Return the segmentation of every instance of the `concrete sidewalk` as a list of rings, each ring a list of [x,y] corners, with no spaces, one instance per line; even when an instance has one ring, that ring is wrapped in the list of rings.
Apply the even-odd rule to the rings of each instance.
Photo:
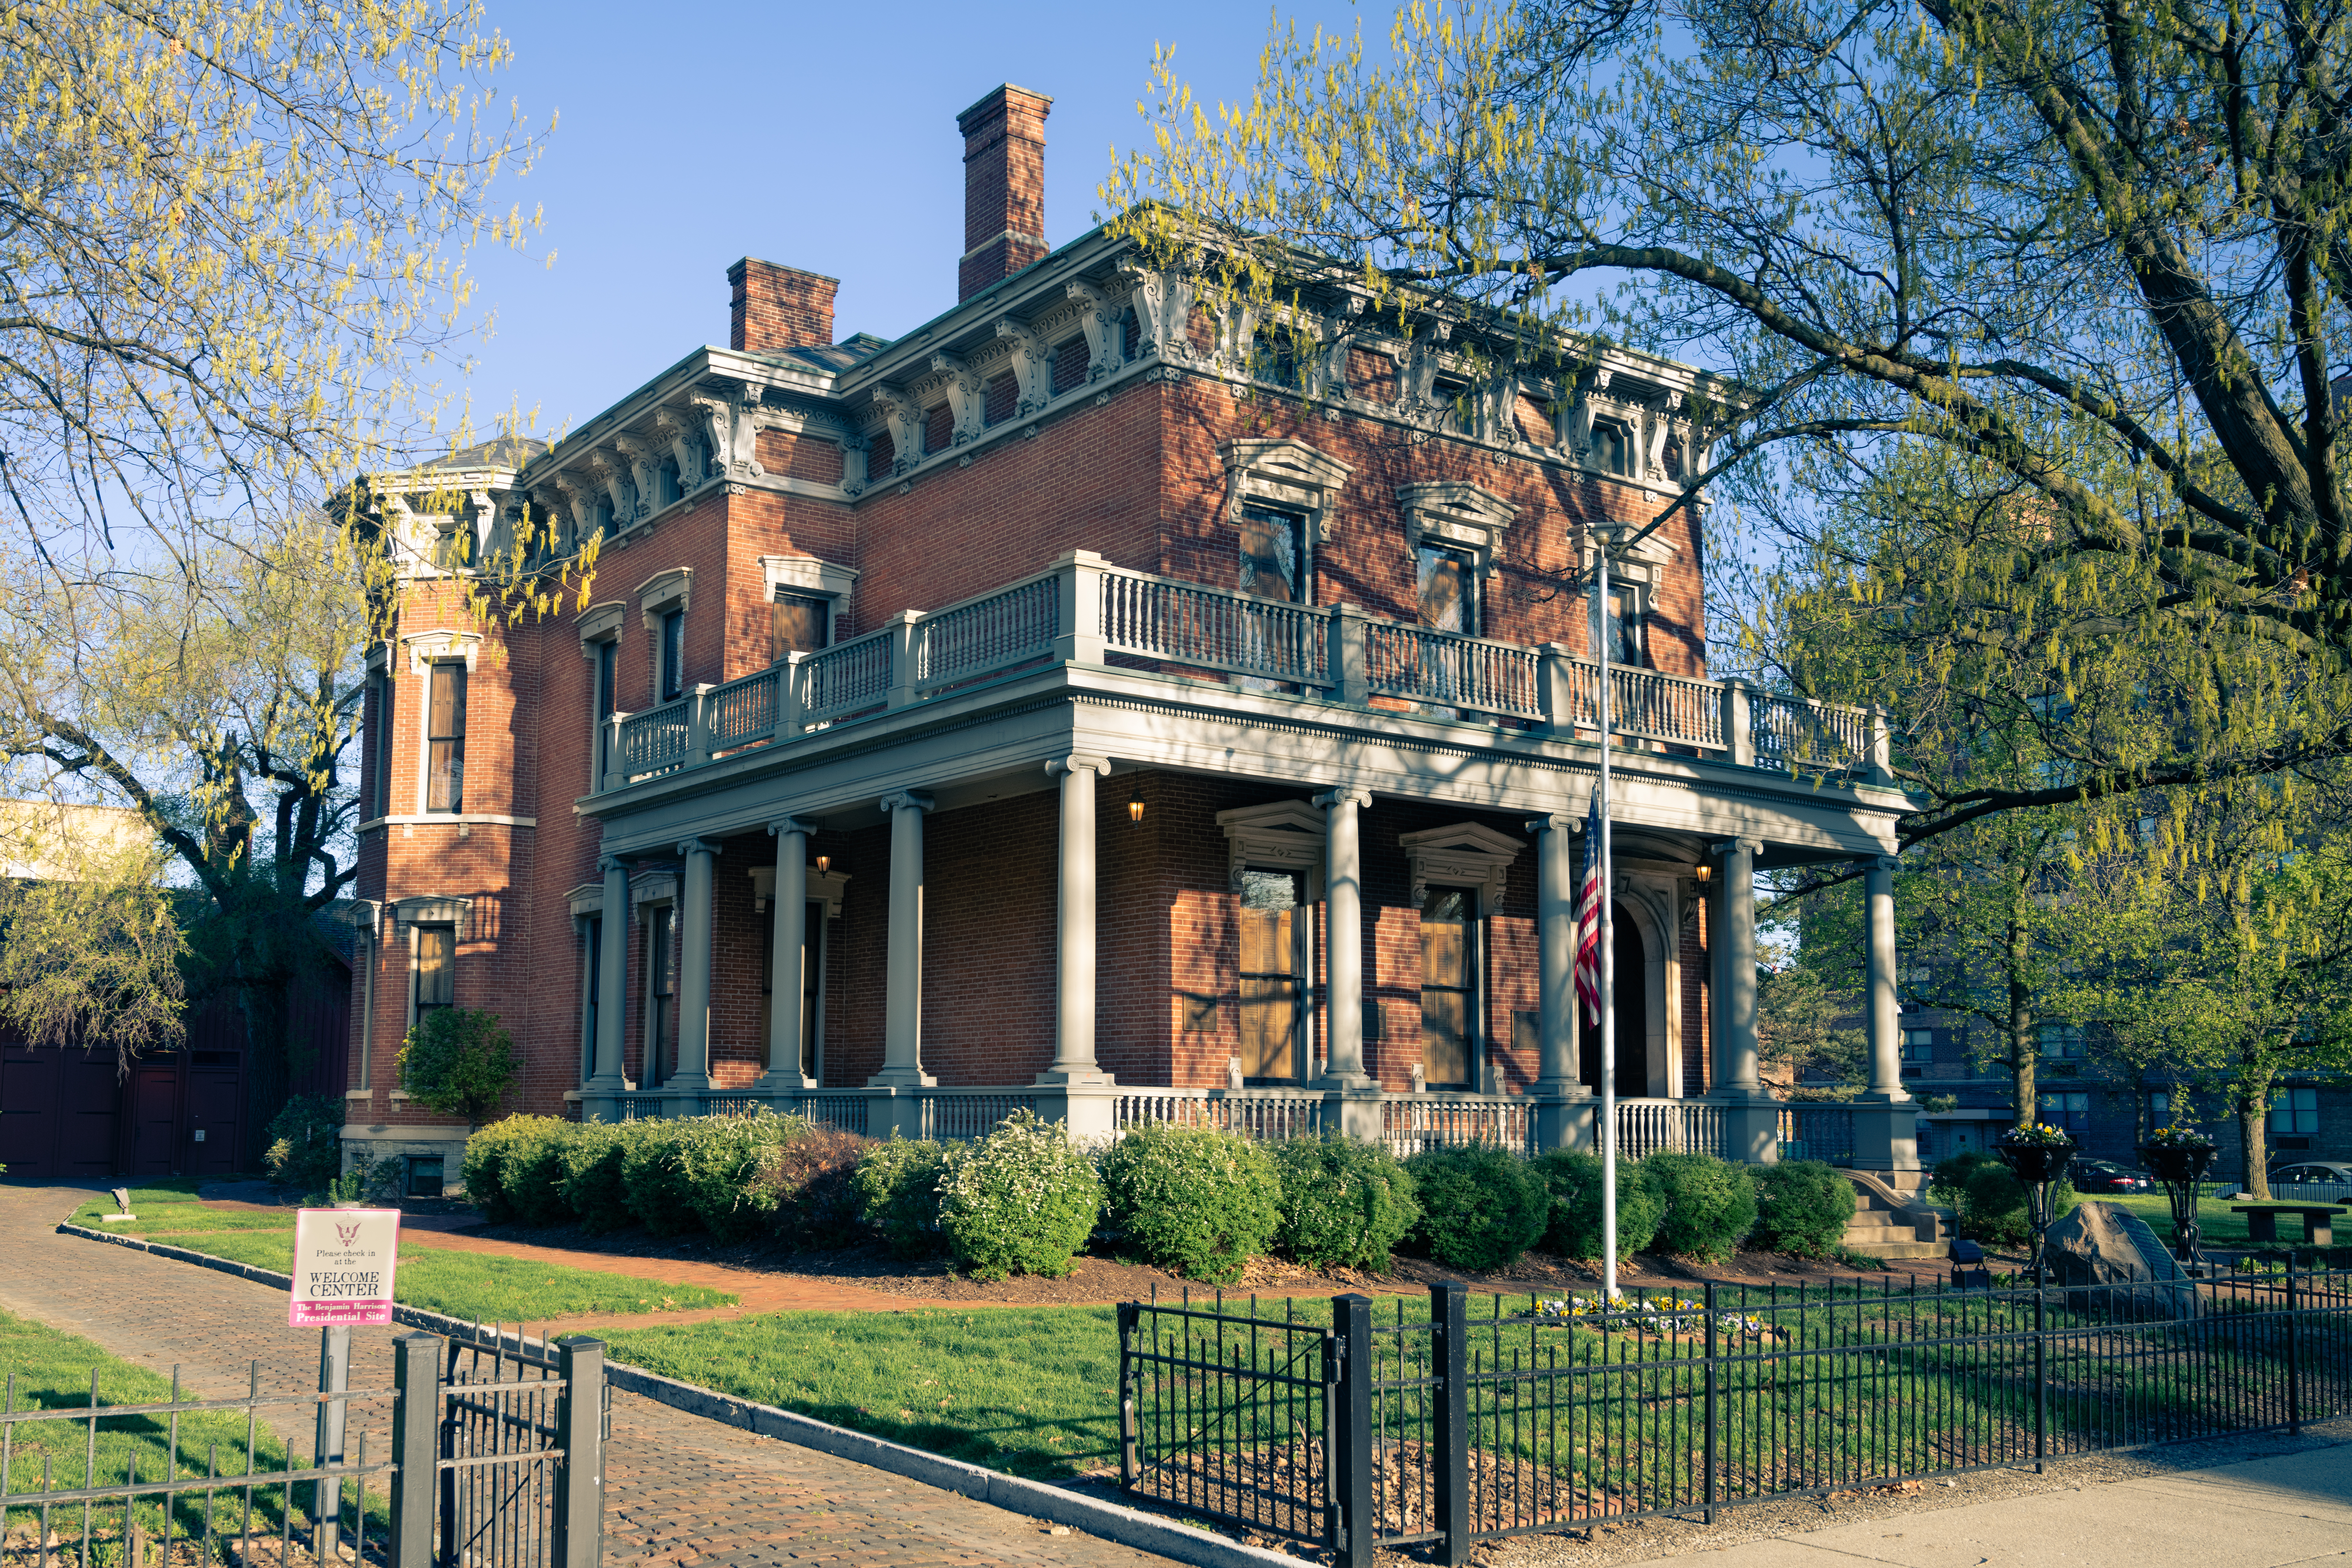
[[[1672,1562],[1712,1568],[1853,1568],[1855,1560],[1919,1568],[2273,1568],[2352,1559],[2352,1446],[2339,1446],[2215,1467],[1942,1509],[1914,1510],[1812,1531],[1673,1554]]]

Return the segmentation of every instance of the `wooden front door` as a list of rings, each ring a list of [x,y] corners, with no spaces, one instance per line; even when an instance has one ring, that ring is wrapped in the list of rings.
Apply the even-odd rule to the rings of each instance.
[[[1298,1047],[1302,1005],[1300,951],[1304,941],[1304,910],[1296,872],[1244,870],[1239,920],[1240,1052],[1244,1080],[1250,1082],[1293,1083],[1303,1077]]]
[[[1475,892],[1462,889],[1432,889],[1426,893],[1420,925],[1422,952],[1422,1058],[1427,1088],[1475,1089],[1477,1010],[1475,1004]]]

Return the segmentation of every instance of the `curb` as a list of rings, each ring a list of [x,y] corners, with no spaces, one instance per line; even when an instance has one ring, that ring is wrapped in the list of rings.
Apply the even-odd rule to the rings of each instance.
[[[1000,1473],[608,1360],[604,1376],[611,1386],[692,1415],[832,1455],[1027,1516],[1039,1518],[1198,1568],[1301,1568],[1302,1559],[1270,1549],[1249,1546],[1198,1528],[1040,1482]],[[181,1248],[60,1222],[57,1231],[209,1268],[290,1292],[291,1276]],[[394,1321],[476,1342],[487,1327],[424,1310],[395,1305]]]

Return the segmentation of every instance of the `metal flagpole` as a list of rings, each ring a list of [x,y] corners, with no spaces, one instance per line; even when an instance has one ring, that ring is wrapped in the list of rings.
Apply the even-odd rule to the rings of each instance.
[[[1600,759],[1599,784],[1600,946],[1597,963],[1601,1037],[1600,1102],[1603,1222],[1604,1308],[1617,1296],[1617,1126],[1616,1122],[1613,910],[1611,841],[1611,674],[1609,575],[1609,540],[1596,528],[1597,586],[1595,626],[1598,647]]]

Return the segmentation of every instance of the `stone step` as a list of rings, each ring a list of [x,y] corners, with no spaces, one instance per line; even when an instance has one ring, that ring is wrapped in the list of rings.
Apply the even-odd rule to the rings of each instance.
[[[1880,1211],[1865,1215],[1859,1215],[1847,1226],[1845,1234],[1851,1238],[1864,1233],[1885,1230],[1900,1231],[1907,1235],[1916,1231],[1916,1222],[1890,1211]]]
[[[1847,1242],[1847,1249],[1859,1255],[1887,1260],[1908,1259],[1943,1259],[1948,1258],[1948,1242],[1923,1242],[1912,1240]]]

